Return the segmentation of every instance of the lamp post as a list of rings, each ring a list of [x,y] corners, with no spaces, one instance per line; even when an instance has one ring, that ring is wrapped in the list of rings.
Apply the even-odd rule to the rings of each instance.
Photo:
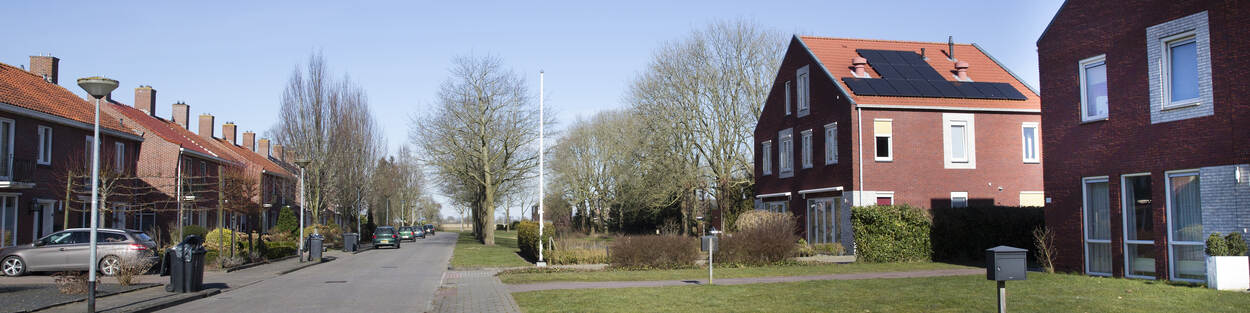
[[[89,268],[87,312],[95,312],[95,296],[97,276],[97,233],[99,202],[98,196],[99,152],[99,143],[100,139],[99,132],[100,101],[118,87],[118,81],[111,79],[97,76],[77,79],[77,84],[95,99],[95,113],[92,146],[91,214],[90,221],[89,252]]]
[[[300,261],[304,261],[304,240],[305,217],[304,215],[306,203],[304,187],[304,174],[306,166],[311,162],[306,159],[300,159],[295,162],[300,168],[300,176],[299,180],[300,190],[300,222],[299,226],[300,230],[299,232],[300,236],[298,240],[299,241]]]
[[[539,228],[538,261],[535,266],[544,267],[547,265],[544,259],[543,252],[543,244],[542,240],[544,231],[545,220],[544,199],[545,195],[544,166],[544,135],[544,101],[543,97],[544,91],[544,71],[540,69],[540,110],[539,131],[540,129],[539,146],[539,203],[538,209],[539,217]]]

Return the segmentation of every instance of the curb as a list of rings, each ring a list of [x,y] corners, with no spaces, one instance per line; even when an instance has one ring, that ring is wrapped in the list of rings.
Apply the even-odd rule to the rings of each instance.
[[[269,264],[289,259],[297,257],[299,255],[292,255],[290,256],[282,257],[277,259],[269,260],[262,262],[257,262],[249,264],[242,265],[230,268],[224,270],[224,272],[228,273],[236,271],[250,268],[262,265]]]
[[[119,312],[152,312],[182,304],[196,300],[206,298],[221,293],[221,290],[217,288],[210,288],[194,293],[183,294],[169,301],[165,301],[143,305],[133,308],[120,308]]]
[[[320,264],[329,262],[334,260],[337,258],[329,257],[323,257],[321,262],[314,263],[310,262],[306,264],[282,271],[277,274],[279,276],[288,274],[302,269]]]

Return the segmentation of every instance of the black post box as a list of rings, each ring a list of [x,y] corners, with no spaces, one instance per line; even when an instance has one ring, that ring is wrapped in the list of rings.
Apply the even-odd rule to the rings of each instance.
[[[1027,250],[1023,249],[1006,246],[999,246],[986,250],[987,274],[987,279],[996,281],[1019,280],[1025,280],[1026,276]]]

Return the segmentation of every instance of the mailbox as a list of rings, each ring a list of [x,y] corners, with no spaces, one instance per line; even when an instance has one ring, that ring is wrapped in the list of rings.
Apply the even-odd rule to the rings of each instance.
[[[987,274],[987,279],[996,281],[1019,280],[1025,280],[1026,276],[1027,250],[1023,249],[1006,246],[999,246],[986,250]]]
[[[718,241],[718,237],[711,235],[706,236],[701,236],[701,251],[707,252],[715,249]]]

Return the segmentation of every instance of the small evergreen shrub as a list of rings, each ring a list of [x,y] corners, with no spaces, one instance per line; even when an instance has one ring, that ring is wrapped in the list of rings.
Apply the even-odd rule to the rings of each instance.
[[[284,206],[280,209],[277,221],[274,226],[267,231],[272,235],[280,237],[291,238],[297,237],[297,235],[299,228],[299,221],[295,214],[290,206]]]
[[[268,242],[266,245],[265,254],[265,258],[271,260],[293,255],[295,255],[298,248],[297,243],[286,241],[277,241],[275,242]]]
[[[857,260],[873,263],[888,262],[923,262],[931,260],[933,252],[930,239],[932,223],[927,213],[923,209],[904,205],[899,206],[869,206],[853,207],[851,219],[856,245]]]
[[[525,221],[517,224],[517,233],[518,247],[521,251],[522,256],[532,261],[536,261],[538,253],[539,235],[538,223],[531,221]],[[553,238],[555,229],[551,223],[546,223],[543,234],[542,242],[545,251],[552,250],[552,243],[551,238]]]
[[[623,268],[650,269],[669,269],[693,267],[696,261],[700,259],[699,240],[696,238],[670,234],[668,235],[650,235],[628,236],[618,238],[609,245],[608,254],[609,263],[612,267]]]
[[[1209,235],[1206,241],[1206,246],[1205,251],[1208,256],[1242,256],[1246,254],[1247,246],[1240,233],[1232,232],[1226,236],[1222,236],[1217,232]]]

